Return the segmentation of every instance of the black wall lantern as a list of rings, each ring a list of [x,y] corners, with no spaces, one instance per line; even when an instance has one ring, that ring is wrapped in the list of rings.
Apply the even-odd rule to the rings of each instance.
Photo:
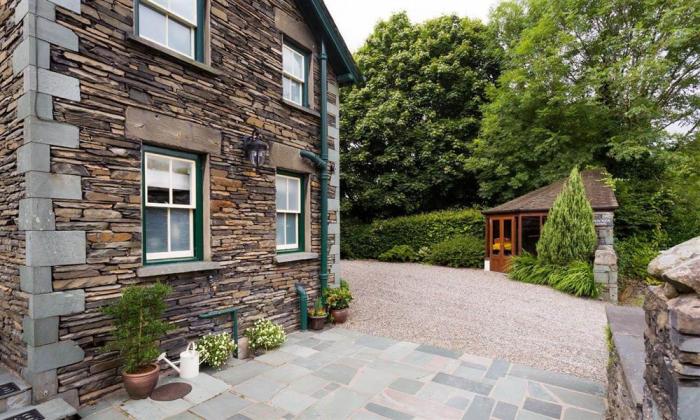
[[[267,159],[270,147],[263,139],[263,137],[256,127],[251,136],[244,137],[243,142],[243,146],[246,154],[253,166],[257,168],[263,165]]]

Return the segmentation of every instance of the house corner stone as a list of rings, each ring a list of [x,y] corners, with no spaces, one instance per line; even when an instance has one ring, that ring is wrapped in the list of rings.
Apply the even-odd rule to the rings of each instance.
[[[22,374],[32,387],[33,400],[36,404],[52,398],[58,394],[57,369],[83,360],[85,354],[78,344],[70,340],[59,340],[59,316],[83,311],[85,307],[85,294],[83,290],[72,290],[68,292],[52,292],[52,267],[84,263],[86,259],[86,236],[84,231],[59,231],[56,226],[53,199],[82,199],[81,177],[73,174],[63,174],[51,169],[51,146],[78,148],[79,128],[72,125],[53,121],[53,96],[73,101],[80,101],[80,82],[75,78],[49,70],[51,58],[50,51],[52,45],[74,51],[79,49],[79,38],[70,28],[56,22],[56,5],[73,13],[80,14],[80,0],[22,0],[15,9],[15,21],[23,26],[22,41],[12,53],[13,73],[23,77],[23,91],[17,102],[17,117],[24,119],[23,144],[17,151],[17,172],[24,174],[25,186],[24,197],[19,204],[18,227],[26,237],[25,266],[20,268],[20,287],[28,296],[28,314],[23,320],[22,337],[27,346],[27,363]]]

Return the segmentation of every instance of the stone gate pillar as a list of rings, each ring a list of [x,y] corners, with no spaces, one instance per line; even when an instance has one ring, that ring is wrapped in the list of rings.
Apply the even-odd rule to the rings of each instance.
[[[651,287],[647,293],[644,306],[646,321],[646,330],[644,336],[646,355],[646,364],[643,406],[643,419],[670,419],[687,420],[700,418],[700,236],[661,253],[649,266],[649,273],[657,279],[663,282],[663,286]]]
[[[598,239],[597,249],[595,253],[594,268],[594,276],[596,283],[601,287],[601,297],[603,300],[618,303],[618,273],[617,256],[613,246],[614,242],[614,214],[611,212],[596,212],[594,216],[595,227]]]

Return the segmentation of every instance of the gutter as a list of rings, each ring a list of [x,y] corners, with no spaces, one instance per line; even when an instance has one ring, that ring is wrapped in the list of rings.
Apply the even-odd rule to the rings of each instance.
[[[328,75],[327,65],[328,59],[324,40],[320,41],[321,52],[319,57],[320,65],[320,99],[321,103],[320,118],[320,156],[312,152],[304,150],[300,151],[300,156],[307,159],[311,160],[319,170],[320,181],[321,209],[321,243],[320,272],[319,277],[322,296],[328,285],[328,187],[330,179],[328,168]]]

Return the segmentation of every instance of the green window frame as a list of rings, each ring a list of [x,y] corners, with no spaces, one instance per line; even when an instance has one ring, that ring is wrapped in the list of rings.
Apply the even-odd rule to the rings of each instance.
[[[134,30],[138,36],[184,56],[202,63],[205,61],[204,46],[206,23],[206,0],[190,0],[193,7],[188,17],[183,9],[178,10],[177,5],[182,5],[182,1],[171,5],[172,0],[134,0]],[[190,36],[189,51],[184,51],[175,46],[178,35],[183,35],[182,28],[189,30]],[[153,20],[146,22],[150,18],[163,19],[163,31],[161,40],[157,33],[159,28]],[[146,26],[142,30],[141,26],[142,21]],[[177,29],[171,31],[171,27]],[[171,39],[170,33],[174,34]]]
[[[292,172],[278,170],[275,178],[276,202],[276,249],[278,254],[298,252],[302,252],[305,250],[306,182],[306,176]]]
[[[203,260],[203,157],[196,154],[152,146],[143,145],[141,171],[142,243],[142,260],[144,265],[150,265]],[[182,247],[183,239],[182,230],[172,230],[171,225],[189,226],[188,249]],[[180,186],[189,175],[189,190]],[[189,224],[182,224],[188,218],[184,215],[189,216]],[[168,168],[166,176],[164,171],[166,163]],[[165,229],[157,229],[162,226],[165,220]]]
[[[304,107],[309,107],[309,81],[311,65],[311,54],[298,46],[286,38],[283,43],[283,52],[282,57],[283,69],[282,73],[283,93],[283,99]],[[294,58],[302,60],[301,67],[301,72],[304,74],[299,74],[294,63]],[[299,100],[295,100],[293,92],[300,89],[299,96]]]

